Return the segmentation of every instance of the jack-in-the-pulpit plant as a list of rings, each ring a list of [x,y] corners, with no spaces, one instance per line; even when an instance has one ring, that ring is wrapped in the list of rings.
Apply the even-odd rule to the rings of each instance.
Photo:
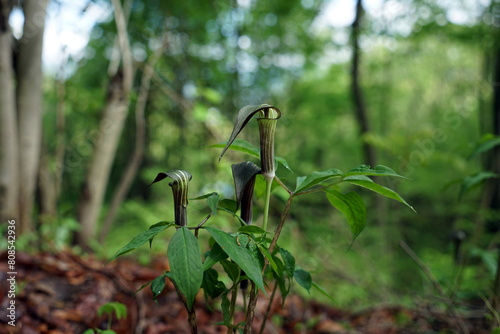
[[[232,332],[252,333],[258,326],[254,321],[255,306],[259,296],[267,299],[270,306],[278,290],[284,302],[293,280],[309,291],[313,286],[326,293],[323,289],[314,284],[309,273],[296,265],[292,254],[278,245],[279,238],[293,201],[296,197],[322,191],[330,203],[345,216],[354,238],[365,228],[366,210],[361,196],[355,192],[342,192],[342,184],[349,184],[361,187],[402,203],[413,209],[402,197],[392,190],[374,182],[370,176],[403,178],[389,167],[360,165],[345,173],[334,168],[323,171],[315,171],[305,176],[297,177],[294,188],[284,183],[276,173],[278,163],[291,170],[285,159],[275,156],[274,138],[281,111],[274,106],[263,104],[256,106],[245,106],[238,113],[233,130],[227,142],[211,146],[223,148],[219,161],[228,149],[243,152],[259,160],[260,166],[250,161],[233,164],[232,171],[235,190],[235,199],[225,199],[215,192],[195,197],[190,200],[207,200],[209,214],[200,222],[190,223],[187,218],[189,172],[178,169],[159,174],[152,184],[168,177],[173,180],[170,184],[173,190],[175,221],[163,221],[153,225],[146,231],[138,235],[116,253],[113,259],[135,249],[147,242],[151,243],[157,234],[170,227],[175,227],[177,231],[169,242],[167,253],[170,270],[149,283],[154,299],[163,291],[167,277],[171,280],[187,310],[192,333],[197,333],[195,296],[202,289],[206,299],[219,300],[223,316],[222,323]],[[268,224],[270,199],[273,181],[283,188],[289,195],[283,209],[280,219],[273,224]],[[257,215],[254,225],[252,212],[255,180],[260,173],[266,182],[266,189],[262,214]],[[248,122],[256,117],[259,127],[260,149],[245,141],[236,138]],[[228,213],[235,218],[233,227],[226,231],[217,228],[217,212]],[[235,323],[237,293],[243,293],[245,321]],[[199,231],[208,233],[210,240],[208,245],[200,245]],[[267,313],[260,324],[259,333],[263,332],[268,315]],[[200,248],[208,246],[207,251],[201,257]],[[268,230],[268,225],[274,226],[273,233]],[[226,279],[219,279],[220,274],[226,274]],[[269,292],[266,287],[272,287]],[[248,281],[250,288],[246,288]]]

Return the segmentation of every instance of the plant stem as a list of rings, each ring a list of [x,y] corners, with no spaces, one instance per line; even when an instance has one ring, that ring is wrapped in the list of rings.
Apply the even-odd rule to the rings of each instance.
[[[268,219],[269,213],[270,199],[272,184],[274,177],[265,176],[266,184],[266,193],[264,210],[263,223],[263,230],[267,232]]]
[[[287,201],[279,223],[275,230],[274,235],[268,250],[272,254],[276,245],[285,222],[288,216],[289,211],[291,207],[293,200],[296,197],[292,194]],[[267,266],[267,262],[266,260],[266,264]]]
[[[191,310],[190,310],[183,295],[180,291],[175,282],[173,282],[177,293],[188,313],[188,321],[190,325],[191,330],[191,334],[197,334],[198,332],[196,320],[195,302],[194,301]]]
[[[277,289],[278,285],[278,282],[276,281],[268,304],[265,315],[264,315],[262,323],[260,329],[259,334],[263,334],[264,332],[265,327],[272,305]]]
[[[257,299],[258,291],[255,287],[255,283],[251,280],[251,287],[249,295],[249,300],[246,315],[246,322],[244,332],[246,334],[252,334],[252,328],[251,326],[253,321]],[[279,223],[275,231],[274,236],[270,245],[269,249],[269,253],[273,253],[275,248],[277,244],[278,239],[288,215],[294,197],[292,194],[287,201]],[[268,265],[268,259],[264,258],[265,263],[262,272],[264,273]],[[267,317],[263,318],[263,322],[266,322]]]
[[[252,325],[255,312],[255,308],[257,300],[258,292],[254,282],[250,280],[250,287],[249,300],[247,309],[246,314],[246,321],[244,329],[244,334],[251,334],[252,332]]]
[[[231,297],[230,312],[230,322],[234,323],[234,317],[236,302],[237,293],[237,289],[238,285],[234,285],[233,288]],[[234,326],[231,331],[234,333],[237,333],[236,324],[233,324]]]
[[[188,311],[188,317],[189,323],[191,327],[191,332],[192,334],[196,334],[198,333],[196,321],[196,314],[195,309],[193,304],[192,310]]]

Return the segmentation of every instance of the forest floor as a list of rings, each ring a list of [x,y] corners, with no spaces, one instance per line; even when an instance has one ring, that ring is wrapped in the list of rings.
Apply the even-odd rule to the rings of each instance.
[[[156,260],[152,265],[145,267],[126,259],[106,264],[91,257],[82,257],[66,251],[55,254],[45,253],[32,255],[16,253],[16,280],[18,292],[15,298],[16,326],[9,326],[7,314],[8,298],[7,253],[0,254],[0,333],[45,333],[58,334],[81,333],[90,328],[107,328],[107,316],[97,316],[97,309],[106,302],[117,301],[127,305],[128,316],[120,320],[113,319],[112,329],[117,333],[140,333],[148,334],[171,333],[189,333],[187,314],[172,285],[168,282],[157,303],[154,302],[149,287],[135,293],[144,284],[154,279],[168,269],[165,260]],[[270,319],[267,323],[264,333],[358,333],[377,334],[400,333],[490,333],[485,318],[485,312],[449,313],[426,307],[418,309],[409,309],[398,306],[380,306],[361,311],[353,312],[324,305],[292,294],[286,300],[283,306],[278,297],[272,305]],[[196,302],[197,320],[200,333],[226,333],[226,328],[215,323],[222,320],[221,312],[209,307],[200,293]],[[255,331],[257,333],[267,306],[267,297],[263,296],[256,309]],[[235,318],[243,320],[243,314],[238,313]]]

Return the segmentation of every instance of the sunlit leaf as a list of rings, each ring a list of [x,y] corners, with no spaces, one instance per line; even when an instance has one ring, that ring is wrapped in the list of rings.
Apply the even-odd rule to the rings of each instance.
[[[344,178],[343,182],[346,182],[368,189],[377,193],[384,196],[402,203],[406,205],[411,209],[415,211],[413,207],[406,202],[400,195],[391,189],[378,184],[369,178],[363,175],[358,175],[356,176],[352,176]]]
[[[343,172],[338,169],[330,169],[323,171],[315,171],[309,175],[297,178],[297,185],[294,193],[297,193],[301,191],[307,190],[311,188],[316,185],[320,184],[322,182],[332,178],[342,176]]]
[[[230,146],[229,149],[248,154],[254,157],[259,158],[260,156],[260,149],[255,146],[247,141],[245,140],[239,139],[235,139]],[[209,146],[209,147],[214,148],[223,148],[227,146],[228,141],[225,141],[220,143]]]
[[[243,233],[255,234],[259,234],[266,233],[262,228],[255,225],[244,225],[246,226],[241,226],[238,230],[238,232]]]
[[[178,289],[185,297],[188,309],[191,309],[196,295],[200,288],[203,280],[203,268],[198,240],[191,232],[188,228],[184,226],[178,229],[170,241],[168,249],[168,256],[171,272],[171,277]]]
[[[352,169],[344,175],[344,177],[348,177],[354,175],[358,175],[381,176],[386,176],[403,178],[408,179],[405,177],[400,175],[390,168],[382,165],[379,165],[372,168],[368,165],[361,165]]]
[[[349,226],[353,235],[354,240],[361,232],[364,228],[366,224],[366,208],[362,199],[359,194],[352,192],[345,194],[336,191],[331,189],[326,189],[325,191],[328,199],[330,203],[344,215],[347,220]]]

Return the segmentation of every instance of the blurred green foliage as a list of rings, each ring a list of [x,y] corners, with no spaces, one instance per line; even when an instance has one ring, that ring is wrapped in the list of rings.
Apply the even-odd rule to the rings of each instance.
[[[145,60],[158,45],[162,35],[167,34],[168,47],[157,66],[147,105],[147,146],[141,169],[105,243],[96,246],[101,257],[108,258],[134,235],[156,222],[173,218],[171,193],[166,185],[147,186],[159,171],[181,168],[193,174],[190,198],[215,191],[229,198],[234,195],[229,165],[240,160],[240,153],[228,152],[228,158],[216,163],[220,150],[207,147],[222,141],[230,130],[237,111],[245,104],[271,103],[284,111],[277,130],[276,154],[287,159],[295,175],[280,166],[277,174],[292,187],[296,176],[330,168],[348,169],[363,162],[360,148],[363,138],[376,147],[378,162],[413,180],[390,184],[418,211],[417,215],[397,203],[384,201],[376,207],[374,195],[364,196],[370,206],[368,225],[349,251],[350,233],[340,214],[314,195],[296,201],[282,237],[281,246],[294,254],[298,263],[313,274],[313,279],[334,296],[336,304],[356,308],[383,302],[392,303],[438,302],[430,283],[397,244],[403,238],[421,257],[451,296],[478,298],[490,294],[491,263],[484,254],[489,243],[487,236],[465,248],[474,259],[461,271],[454,262],[451,233],[459,228],[472,236],[477,219],[484,219],[485,212],[480,210],[481,186],[469,192],[458,202],[458,185],[447,186],[453,181],[482,170],[482,159],[467,159],[482,134],[489,131],[492,94],[491,69],[495,32],[491,23],[493,3],[468,12],[470,23],[456,24],[446,18],[450,10],[436,1],[390,1],[400,9],[391,15],[369,11],[363,24],[361,79],[373,131],[364,138],[359,137],[350,94],[349,28],[315,24],[329,3],[317,0],[257,1],[151,1],[132,1],[129,32],[137,69],[135,86],[138,87]],[[55,248],[74,226],[75,208],[93,145],[99,138],[99,117],[106,93],[108,64],[116,31],[112,18],[95,26],[83,58],[68,60],[67,66],[76,69],[65,80],[66,145],[61,198],[54,236]],[[121,176],[134,144],[135,122],[131,111],[123,134],[107,192],[108,202]],[[53,143],[57,97],[55,79],[46,77],[44,133],[47,143]],[[278,194],[273,197],[270,224],[277,223],[284,201]],[[153,242],[153,251],[165,255],[169,234]],[[238,227],[230,217],[219,215],[209,223]],[[199,208],[199,216],[190,217],[191,221],[200,221],[207,213],[204,205],[192,201],[191,206]],[[245,139],[256,144],[255,130],[242,133]],[[139,258],[145,263],[150,253],[146,248]],[[106,1],[95,1],[95,5],[110,6]]]

